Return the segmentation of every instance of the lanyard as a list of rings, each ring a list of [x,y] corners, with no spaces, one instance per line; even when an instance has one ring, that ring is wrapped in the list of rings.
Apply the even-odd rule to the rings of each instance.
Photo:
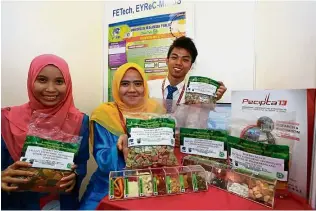
[[[125,133],[126,135],[127,133],[126,126],[123,115],[119,108],[117,104],[116,105],[119,113],[120,121],[121,125]]]
[[[181,91],[180,95],[177,101],[176,105],[179,105],[183,96],[185,89],[185,84],[184,84]],[[161,89],[162,89],[162,93],[164,102],[165,102],[164,92],[164,88],[166,79],[166,77],[163,81]]]

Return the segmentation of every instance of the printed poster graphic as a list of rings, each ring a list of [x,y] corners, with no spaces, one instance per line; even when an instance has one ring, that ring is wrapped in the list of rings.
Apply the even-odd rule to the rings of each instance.
[[[166,14],[131,20],[117,23],[109,24],[108,39],[108,101],[112,101],[112,80],[114,73],[118,67],[128,62],[134,62],[144,68],[148,80],[163,78],[166,76],[167,72],[166,58],[169,47],[175,38],[185,35],[186,23],[186,12],[177,12],[179,13]]]
[[[290,125],[286,124],[287,119],[283,122],[279,120],[275,124],[275,128],[279,127],[287,133],[284,134],[281,133],[275,136],[277,145],[289,145],[291,152],[290,157],[289,182],[289,190],[305,198],[308,196],[309,189],[308,184],[308,177],[311,166],[309,162],[311,159],[309,149],[312,145],[313,134],[311,132],[309,137],[308,127],[313,124],[314,119],[310,119],[315,111],[315,98],[310,97],[309,96],[315,95],[315,89],[292,89],[288,90],[266,90],[244,91],[232,91],[232,101],[231,119],[232,125],[236,119],[240,122],[242,121],[237,118],[243,117],[244,120],[248,112],[257,117],[266,116],[280,117],[295,112],[294,118],[291,122],[296,124]],[[240,137],[243,128],[231,128],[231,135],[233,136]],[[286,134],[289,134],[285,140],[282,136]]]

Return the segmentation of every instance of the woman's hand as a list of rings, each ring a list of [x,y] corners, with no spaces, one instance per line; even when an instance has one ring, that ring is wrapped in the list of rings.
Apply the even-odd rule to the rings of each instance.
[[[225,92],[226,92],[227,88],[225,86],[223,82],[219,81],[217,82],[221,85],[220,86],[217,90],[216,94],[217,98],[216,100],[220,100]]]
[[[128,147],[127,143],[128,137],[126,134],[124,134],[120,136],[118,140],[117,145],[118,150],[122,152],[124,156],[124,160],[126,161],[128,153]]]
[[[62,189],[66,189],[65,192],[67,192],[67,193],[72,191],[75,186],[76,182],[76,174],[74,172],[69,175],[65,177],[64,177],[59,181],[61,182],[60,187]],[[77,165],[73,165],[72,168],[72,170],[75,170],[77,167]]]
[[[13,191],[17,191],[18,189],[17,185],[20,184],[24,184],[29,182],[30,180],[31,179],[27,177],[31,177],[34,176],[34,173],[30,171],[22,170],[18,170],[21,168],[27,168],[32,166],[32,164],[26,162],[18,161],[11,165],[1,173],[1,186],[2,190],[9,192]],[[24,178],[18,178],[20,177],[26,177]],[[10,186],[13,184],[14,184],[14,186]]]

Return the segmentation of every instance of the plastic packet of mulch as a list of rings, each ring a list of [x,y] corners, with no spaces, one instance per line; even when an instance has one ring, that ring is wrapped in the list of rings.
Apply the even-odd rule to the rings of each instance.
[[[188,80],[188,84],[186,89],[185,100],[185,104],[209,104],[216,103],[216,94],[217,90],[220,86],[220,84],[216,81],[212,79],[206,77],[198,76],[190,76]]]
[[[194,155],[194,156],[203,158],[204,159],[211,160],[222,163],[227,163],[227,138],[228,132],[223,130],[195,129],[197,128],[180,128],[180,150],[182,153]]]
[[[32,171],[35,175],[28,178],[31,180],[27,183],[18,185],[19,191],[49,192],[62,192],[66,190],[59,188],[60,180],[64,177],[69,175],[73,172],[72,167],[74,163],[74,157],[78,151],[81,143],[82,137],[65,133],[59,128],[54,126],[57,120],[56,117],[36,112],[32,115],[26,139],[22,149],[20,161],[31,163],[33,167],[27,168],[21,168],[21,170]],[[69,122],[73,120],[65,120]]]
[[[176,120],[169,115],[152,114],[146,113],[135,115],[125,115],[126,119],[126,126],[128,138],[128,153],[126,161],[126,168],[131,169],[153,167],[169,166],[173,166],[178,165],[177,159],[174,153],[175,141],[175,136]]]
[[[255,172],[262,175],[273,176],[278,180],[277,185],[277,195],[286,196],[288,191],[288,183],[293,152],[296,143],[299,138],[299,125],[296,121],[296,112],[290,112],[286,113],[280,112],[272,112],[248,111],[246,112],[242,112],[237,116],[232,117],[230,128],[230,135],[235,137],[228,138],[228,145],[231,163],[234,168],[242,169]]]

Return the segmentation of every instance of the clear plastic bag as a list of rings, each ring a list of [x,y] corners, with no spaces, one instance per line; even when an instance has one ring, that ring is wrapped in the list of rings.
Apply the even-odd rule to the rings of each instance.
[[[203,129],[185,128],[180,128],[180,151],[183,153],[190,154],[205,159],[223,163],[226,163],[227,159],[227,131]]]
[[[177,158],[174,153],[176,120],[169,115],[165,115],[149,113],[133,114],[130,113],[123,116],[126,118],[126,126],[128,137],[128,153],[126,161],[126,168],[131,169],[153,167],[170,166],[174,166],[178,164]]]
[[[82,137],[63,132],[60,128],[55,126],[57,119],[55,116],[50,116],[45,114],[34,112],[31,119],[26,139],[22,151],[20,161],[31,163],[33,167],[27,168],[22,168],[22,170],[30,171],[35,173],[35,175],[29,178],[29,182],[25,184],[18,184],[19,190],[42,192],[54,192],[65,191],[61,189],[58,189],[61,179],[66,176],[71,174],[73,172],[72,168],[74,157],[78,152],[82,138]],[[72,121],[68,119],[67,121]]]
[[[299,139],[296,120],[296,112],[281,113],[271,113],[271,114],[259,112],[242,112],[240,117],[234,117],[231,119],[230,134],[235,137],[229,139],[236,139],[237,136],[241,142],[236,144],[234,150],[236,155],[234,159],[230,158],[232,164],[236,167],[235,162],[237,158],[238,168],[249,167],[251,171],[261,174],[266,174],[261,170],[266,168],[267,161],[263,162],[258,166],[258,159],[262,159],[270,161],[269,158],[276,158],[275,155],[284,155],[277,161],[272,161],[275,162],[283,163],[284,168],[282,169],[276,170],[277,167],[273,167],[274,169],[267,170],[270,177],[272,173],[276,173],[275,177],[278,179],[277,188],[277,194],[280,196],[286,196],[288,191],[288,186],[291,162],[293,149],[295,148],[295,142]],[[238,162],[237,156],[240,157],[240,152],[238,147],[242,147],[242,142],[245,145],[243,150],[259,156],[252,157],[250,160],[253,165],[249,165],[242,161]],[[244,160],[249,154],[243,152],[244,154],[242,159]],[[229,140],[228,145],[230,151],[232,144]],[[285,160],[287,150],[289,158]],[[273,166],[278,166],[274,162]],[[260,165],[265,166],[265,167],[260,167]],[[253,167],[254,163],[256,167]]]
[[[188,81],[188,85],[186,89],[185,100],[185,104],[207,104],[216,103],[216,92],[220,85],[218,82],[209,78],[200,76],[190,76]]]
[[[208,127],[208,119],[210,111],[214,110],[216,105],[213,103],[209,103],[211,104],[189,104],[191,105],[182,104],[178,105],[174,111],[171,115],[177,120],[177,128],[185,127],[186,128],[192,128],[207,129]]]

